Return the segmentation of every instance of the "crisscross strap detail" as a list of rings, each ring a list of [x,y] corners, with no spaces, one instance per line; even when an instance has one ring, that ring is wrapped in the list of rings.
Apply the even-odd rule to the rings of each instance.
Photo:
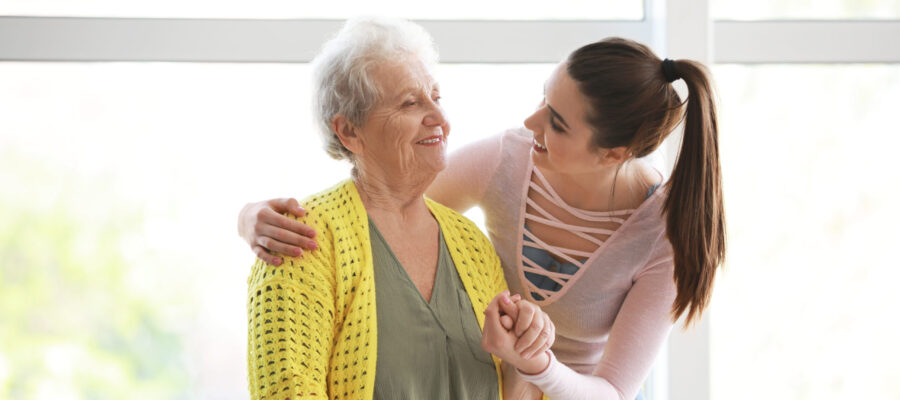
[[[583,274],[585,267],[599,252],[607,241],[636,209],[629,209],[603,212],[584,210],[570,206],[557,194],[538,168],[532,168],[532,174],[535,179],[529,179],[528,189],[547,200],[556,207],[574,217],[585,224],[574,224],[566,223],[543,208],[530,196],[526,196],[526,207],[524,211],[525,228],[523,232],[521,269],[527,279],[523,279],[527,292],[531,293],[533,300],[540,302],[549,302],[560,296]],[[541,239],[527,228],[528,222],[540,224],[566,231],[574,236],[596,245],[593,252],[552,245]],[[589,223],[605,222],[615,225],[615,229],[606,229],[588,226]],[[575,267],[573,273],[562,272],[561,265],[570,265]]]

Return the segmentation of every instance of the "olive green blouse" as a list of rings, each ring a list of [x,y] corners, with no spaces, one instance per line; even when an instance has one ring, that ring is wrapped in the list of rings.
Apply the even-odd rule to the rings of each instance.
[[[481,332],[471,304],[441,233],[439,240],[439,258],[431,300],[426,302],[371,219],[369,219],[370,234],[374,267],[378,337],[374,400],[403,399],[422,399],[451,400],[482,399],[493,400],[499,398],[497,376],[490,354],[481,348]]]

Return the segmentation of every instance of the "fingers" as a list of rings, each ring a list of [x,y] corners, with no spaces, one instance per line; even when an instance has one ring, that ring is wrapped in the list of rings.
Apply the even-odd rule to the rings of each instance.
[[[524,358],[529,359],[529,360],[545,352],[551,348],[553,341],[554,335],[552,334],[545,328],[536,344],[522,352]]]
[[[257,243],[270,250],[287,255],[298,256],[302,254],[301,248],[312,250],[317,249],[317,243],[308,238],[287,230],[270,225],[261,225],[256,233],[258,238]],[[261,242],[264,238],[272,239],[265,244]],[[273,247],[269,247],[267,243],[271,243]]]
[[[517,304],[508,296],[509,291],[505,291],[497,296],[499,301],[498,306],[499,304],[500,311],[510,317],[512,321],[516,321],[518,318],[519,308]]]
[[[522,357],[528,360],[531,360],[550,349],[549,341],[544,340],[540,340],[534,345],[534,349],[527,349],[522,353],[526,355]],[[540,345],[536,344],[540,342]]]
[[[266,253],[273,252],[291,256],[299,256],[303,249],[313,250],[317,249],[317,245],[312,239],[316,234],[312,228],[282,214],[288,212],[301,216],[307,213],[294,198],[285,198],[256,203],[249,203],[242,208],[238,220],[238,233],[248,243],[259,258],[273,265],[281,265],[281,257]]]
[[[271,265],[277,266],[281,265],[282,261],[281,257],[276,256],[267,252],[264,248],[258,245],[254,245],[252,248],[254,253],[256,254],[258,258]]]
[[[499,341],[499,334],[501,330],[505,331],[501,325],[500,320],[500,311],[498,305],[499,295],[493,299],[484,312],[485,316],[481,345],[484,350],[493,353],[497,352]]]
[[[512,303],[507,303],[507,305],[501,308],[501,311],[505,313],[500,317],[501,326],[508,331],[510,331],[513,329],[515,322],[515,317],[518,312],[518,308],[515,304],[522,299],[519,294],[515,294],[509,297]],[[502,305],[505,303],[501,301],[500,304]]]
[[[299,204],[296,199],[292,198],[282,198],[278,199],[274,199],[267,202],[271,209],[275,211],[276,213],[281,214],[288,212],[298,217],[305,216],[306,212]]]
[[[254,227],[254,234],[257,236],[267,236],[286,245],[300,247],[310,250],[314,250],[318,248],[316,242],[310,239],[315,236],[315,231],[310,227],[286,216],[277,213],[272,210],[264,210],[259,215],[256,223]],[[296,256],[300,254],[287,253],[283,253]],[[270,250],[282,252],[281,250],[271,249]]]
[[[287,201],[287,211],[297,217],[302,217],[306,215],[306,210],[301,207],[296,199],[290,197]]]
[[[552,321],[547,313],[544,313],[544,317],[546,322],[545,325],[545,329],[548,333],[549,339],[547,346],[548,350],[555,342],[555,325]]]
[[[487,320],[494,318],[499,319],[500,310],[498,304],[501,295],[498,295],[493,298],[484,311],[485,316],[486,320],[485,324],[487,324]]]
[[[538,333],[535,339],[532,344],[518,352],[521,357],[527,359],[532,359],[535,355],[539,354],[545,350],[549,348],[550,339],[549,332],[545,329],[541,329]]]
[[[295,257],[302,255],[302,251],[299,247],[290,246],[275,240],[267,236],[257,236],[254,246],[261,247],[263,250],[280,255]]]
[[[514,348],[516,352],[519,352],[522,357],[526,359],[524,350],[528,349],[531,351],[543,344],[544,338],[539,342],[538,340],[544,330],[545,321],[542,316],[538,315],[529,327],[517,340]]]
[[[518,314],[516,321],[515,333],[517,337],[521,337],[530,327],[535,317],[540,310],[532,303],[523,300],[517,303],[518,309]]]
[[[297,234],[304,237],[312,239],[316,236],[316,231],[311,227],[296,220],[283,215],[272,212],[273,213],[262,216],[261,219],[270,224]]]
[[[316,236],[315,230],[308,226],[292,218],[279,213],[273,209],[262,209],[257,216],[257,226],[264,224],[272,225],[281,228],[288,230],[303,236],[311,238]]]
[[[500,320],[501,326],[507,331],[509,331],[513,329],[515,321],[508,315],[501,315]]]
[[[544,328],[541,333],[539,339],[535,342],[542,342],[543,344],[539,346],[536,344],[522,352],[523,356],[528,359],[532,359],[538,355],[544,353],[546,350],[550,349],[555,341],[555,326],[552,321],[546,313],[543,313],[544,324]]]

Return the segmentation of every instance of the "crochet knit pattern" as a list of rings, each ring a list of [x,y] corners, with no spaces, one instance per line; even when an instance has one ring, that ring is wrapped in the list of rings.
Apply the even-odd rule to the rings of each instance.
[[[348,180],[302,202],[308,215],[297,220],[316,229],[318,250],[305,252],[301,257],[285,257],[281,268],[257,260],[248,279],[248,315],[249,319],[248,358],[249,387],[252,399],[372,399],[376,362],[377,336],[374,275],[367,214],[353,182]],[[472,304],[480,327],[484,326],[484,311],[494,296],[507,288],[499,259],[489,241],[473,223],[455,211],[426,199],[429,208],[439,224],[454,263]],[[499,360],[494,356],[495,369],[502,389]]]

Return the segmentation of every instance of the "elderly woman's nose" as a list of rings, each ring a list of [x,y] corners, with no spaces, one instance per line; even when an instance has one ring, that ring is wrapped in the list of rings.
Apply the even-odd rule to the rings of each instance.
[[[442,108],[435,103],[431,102],[431,109],[425,117],[423,123],[428,126],[438,126],[447,124],[447,119]]]

